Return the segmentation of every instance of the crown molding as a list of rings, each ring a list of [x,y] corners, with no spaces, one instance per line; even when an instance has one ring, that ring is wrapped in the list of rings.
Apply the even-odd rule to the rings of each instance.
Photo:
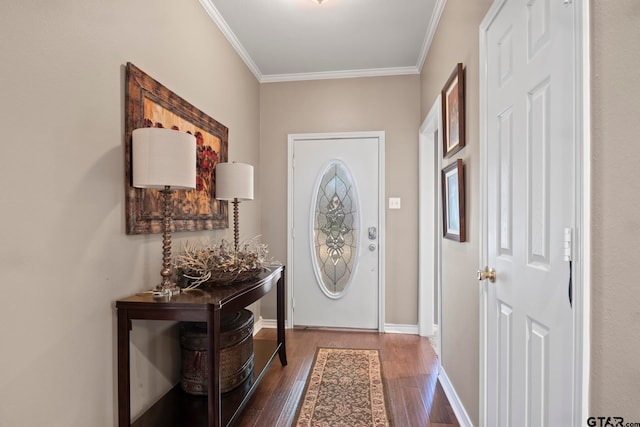
[[[335,79],[369,77],[394,76],[401,75],[412,75],[419,74],[420,70],[416,67],[396,67],[371,69],[332,71],[308,73],[278,74],[264,75],[260,80],[261,83],[283,82],[294,81],[314,80]]]
[[[421,72],[436,31],[447,0],[437,0],[429,23],[428,30],[423,43],[416,67],[419,73]]]
[[[261,82],[263,77],[260,70],[233,32],[217,9],[210,0],[199,0],[200,3],[212,20],[213,20],[232,46],[259,82]]]
[[[423,65],[434,35],[445,4],[447,0],[437,0],[429,25],[429,30],[424,40],[417,66],[380,68],[372,69],[331,71],[306,73],[276,74],[264,75],[226,22],[211,0],[198,0],[202,6],[256,78],[259,83],[333,79],[410,75],[420,74]]]

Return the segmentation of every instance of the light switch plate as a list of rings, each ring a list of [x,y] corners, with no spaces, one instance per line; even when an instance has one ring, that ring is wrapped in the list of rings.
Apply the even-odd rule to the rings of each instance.
[[[389,209],[400,209],[401,207],[401,199],[399,198],[390,197],[389,200]]]

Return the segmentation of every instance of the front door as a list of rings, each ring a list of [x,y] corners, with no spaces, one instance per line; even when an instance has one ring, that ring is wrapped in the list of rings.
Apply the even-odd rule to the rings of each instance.
[[[289,256],[292,272],[292,290],[293,325],[303,326],[379,329],[379,235],[380,231],[379,212],[379,149],[382,135],[374,134],[370,136],[348,136],[336,137],[295,135],[291,140],[292,162],[290,211],[293,216]]]
[[[574,181],[575,75],[573,28],[574,8],[571,1],[551,0],[502,0],[499,11],[484,22],[486,46],[485,100],[481,107],[486,109],[487,236],[486,249],[488,267],[496,270],[495,281],[485,280],[483,284],[486,297],[486,426],[571,426],[573,410],[573,326],[569,253],[565,253],[565,235],[569,252],[574,217],[575,185]]]

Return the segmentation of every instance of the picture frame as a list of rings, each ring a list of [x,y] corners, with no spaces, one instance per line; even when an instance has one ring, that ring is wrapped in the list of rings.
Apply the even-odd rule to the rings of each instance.
[[[442,90],[441,94],[442,110],[442,125],[443,157],[449,157],[460,150],[465,146],[465,71],[462,63],[458,63],[454,69]]]
[[[173,192],[172,231],[192,231],[228,228],[228,202],[215,200],[215,164],[228,161],[228,128],[198,109],[129,62],[126,66],[125,99],[125,186],[126,234],[137,234],[161,233],[163,220],[161,197],[159,190],[135,188],[132,184],[132,166],[131,151],[132,133],[134,129],[144,127],[163,127],[187,132],[196,136],[197,148],[197,157],[196,190],[177,190]]]
[[[442,169],[442,195],[443,217],[443,234],[444,238],[460,242],[466,242],[465,196],[465,168],[462,159],[458,159]]]

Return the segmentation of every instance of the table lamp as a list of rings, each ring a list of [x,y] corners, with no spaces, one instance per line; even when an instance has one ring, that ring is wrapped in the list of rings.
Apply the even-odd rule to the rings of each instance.
[[[162,297],[169,296],[180,292],[180,288],[172,280],[171,254],[172,194],[175,189],[194,189],[196,185],[196,140],[193,135],[175,130],[160,128],[139,128],[132,131],[133,186],[137,188],[152,189],[159,189],[163,197],[163,267],[161,271],[162,281],[154,290],[154,296]]]
[[[239,220],[238,205],[241,200],[253,200],[253,166],[248,164],[238,163],[233,163],[221,163],[217,164],[215,169],[216,177],[215,198],[219,200],[227,200],[232,202],[234,206],[234,248],[237,254],[239,250]]]

